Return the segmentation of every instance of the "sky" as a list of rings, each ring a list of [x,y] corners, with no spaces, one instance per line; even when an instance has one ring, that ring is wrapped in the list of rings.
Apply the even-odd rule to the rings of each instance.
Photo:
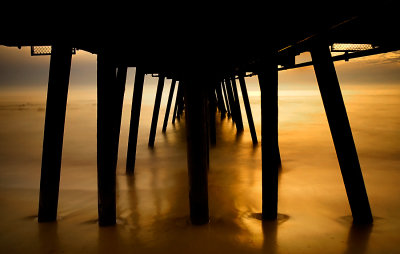
[[[47,87],[50,56],[36,56],[32,57],[30,54],[30,47],[23,47],[21,48],[0,46],[0,92],[22,92],[33,91]],[[400,84],[400,51],[396,51],[389,53],[355,59],[352,59],[348,62],[342,61],[334,62],[341,85],[355,84],[358,85],[379,84],[392,85]],[[73,56],[71,69],[70,82],[70,87],[74,89],[94,89],[96,86],[96,55],[80,50]],[[308,85],[312,85],[316,84],[315,77],[312,66],[289,70],[279,72],[279,84],[294,89],[302,90]],[[296,57],[296,63],[307,61],[311,59],[309,53],[304,53]],[[133,82],[134,74],[134,68],[129,68],[127,83]],[[146,84],[156,84],[157,79],[146,75]],[[257,77],[248,78],[248,84],[253,85],[257,85]]]

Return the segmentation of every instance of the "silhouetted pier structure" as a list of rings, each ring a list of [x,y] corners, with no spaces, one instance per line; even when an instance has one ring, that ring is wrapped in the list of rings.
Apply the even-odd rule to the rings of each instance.
[[[358,223],[371,223],[373,219],[354,142],[333,61],[341,60],[398,50],[400,45],[398,35],[394,32],[398,27],[395,1],[365,10],[356,6],[332,8],[323,3],[315,5],[296,4],[293,9],[299,10],[296,14],[266,5],[266,12],[257,11],[252,18],[223,22],[213,16],[209,24],[200,25],[195,22],[198,16],[179,22],[165,18],[154,33],[147,33],[152,27],[134,24],[133,36],[125,36],[125,29],[119,29],[108,38],[106,32],[96,31],[99,36],[89,36],[79,32],[66,36],[52,36],[40,33],[33,36],[1,36],[0,44],[10,46],[52,46],[47,100],[40,190],[39,221],[56,221],[65,113],[72,49],[85,50],[97,55],[97,93],[98,209],[100,226],[116,224],[116,168],[122,107],[127,67],[136,67],[127,159],[127,173],[134,172],[137,139],[144,78],[145,74],[154,74],[159,78],[149,139],[149,147],[154,145],[161,98],[165,78],[173,79],[164,122],[165,130],[172,101],[173,91],[177,83],[177,95],[173,111],[172,121],[180,117],[184,107],[186,120],[190,218],[193,224],[203,224],[209,222],[207,175],[208,166],[209,138],[212,132],[209,114],[214,114],[216,106],[225,115],[231,116],[239,133],[244,128],[240,107],[236,78],[239,82],[253,142],[258,142],[252,117],[244,79],[245,75],[258,75],[261,95],[262,190],[262,219],[274,220],[278,217],[278,170],[280,163],[278,140],[278,71],[310,65],[314,67],[341,170],[354,221]],[[344,50],[344,55],[332,57],[330,50],[341,43],[366,44],[370,47],[364,50],[352,49]],[[311,51],[312,62],[296,64],[295,55]],[[238,33],[247,27],[254,33],[250,39]],[[238,36],[234,41],[219,40],[233,35]],[[160,42],[164,35],[170,40]],[[268,16],[273,11],[273,17]]]

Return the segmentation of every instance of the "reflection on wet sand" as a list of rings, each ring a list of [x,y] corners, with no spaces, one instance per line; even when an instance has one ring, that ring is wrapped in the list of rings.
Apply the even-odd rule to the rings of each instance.
[[[38,231],[40,251],[42,253],[52,253],[56,252],[59,248],[58,226],[57,223],[52,222],[50,223],[38,223]]]
[[[273,221],[262,221],[263,244],[263,249],[265,250],[269,250],[269,253],[278,253],[277,249],[278,247],[278,229],[280,225],[289,219],[289,215],[279,214],[277,220]]]
[[[348,238],[346,244],[347,244],[347,248],[345,252],[343,253],[348,254],[362,254],[367,252],[368,248],[368,243],[373,227],[373,225],[360,225],[352,224],[349,231]]]
[[[154,149],[148,149],[147,143],[152,107],[144,103],[139,134],[135,175],[125,175],[125,168],[130,106],[128,102],[124,108],[117,175],[117,226],[100,228],[97,224],[96,159],[96,107],[92,101],[72,101],[68,107],[65,132],[59,208],[59,220],[55,223],[38,224],[35,219],[25,219],[37,213],[41,147],[44,112],[36,110],[44,105],[24,103],[24,108],[4,105],[0,111],[0,226],[7,233],[0,236],[0,245],[8,253],[129,253],[313,253],[371,253],[394,252],[398,250],[400,219],[400,188],[398,184],[400,177],[400,150],[398,144],[400,133],[400,86],[387,92],[374,93],[365,89],[358,93],[344,94],[374,217],[379,217],[371,227],[361,227],[352,224],[350,211],[321,99],[312,92],[305,96],[280,96],[280,147],[282,166],[279,176],[279,215],[277,221],[260,221],[261,203],[261,145],[253,146],[250,133],[244,120],[245,133],[238,135],[230,119],[217,116],[217,143],[210,150],[209,192],[210,224],[201,226],[190,225],[188,201],[188,180],[186,160],[185,121],[181,120],[169,125],[166,134],[157,133]],[[252,108],[257,134],[260,135],[260,114],[258,97],[251,97]],[[147,91],[147,96],[152,96],[151,91]]]

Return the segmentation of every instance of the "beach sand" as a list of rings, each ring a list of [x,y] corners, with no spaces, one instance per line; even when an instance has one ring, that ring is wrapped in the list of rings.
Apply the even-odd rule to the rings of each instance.
[[[189,221],[188,185],[185,126],[184,120],[169,125],[166,134],[161,134],[161,129],[169,86],[165,86],[154,150],[147,148],[155,86],[146,87],[141,115],[135,176],[125,175],[126,153],[130,115],[130,100],[126,95],[123,113],[117,174],[117,226],[99,227],[97,223],[96,134],[96,101],[82,92],[71,89],[66,118],[58,216],[57,222],[37,223],[37,216],[45,103],[45,89],[40,98],[3,97],[0,103],[0,244],[1,253],[400,253],[400,110],[400,86],[344,86],[343,93],[374,218],[373,226],[353,226],[351,214],[323,106],[317,86],[299,89],[295,87],[281,87],[279,93],[279,140],[282,163],[279,178],[278,221],[271,222],[258,220],[261,209],[261,145],[253,146],[242,104],[245,132],[237,136],[232,120],[217,115],[217,144],[210,151],[209,191],[210,224],[194,227]],[[250,97],[257,134],[260,141],[260,101],[256,88],[250,88]],[[127,89],[127,95],[132,92],[131,84]]]

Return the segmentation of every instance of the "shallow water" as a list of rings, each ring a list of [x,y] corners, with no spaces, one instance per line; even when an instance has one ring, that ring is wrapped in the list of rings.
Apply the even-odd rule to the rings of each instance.
[[[55,223],[37,223],[38,194],[45,107],[45,89],[34,97],[3,96],[0,103],[0,227],[3,231],[0,237],[0,245],[4,253],[161,253],[395,253],[400,252],[398,245],[400,238],[400,151],[400,86],[344,86],[343,93],[375,221],[371,227],[353,226],[349,207],[323,106],[316,86],[298,88],[281,86],[279,93],[279,140],[282,163],[279,179],[279,214],[277,222],[263,222],[258,218],[261,211],[261,147],[252,145],[243,105],[242,109],[245,131],[238,136],[230,119],[217,117],[217,145],[210,150],[209,194],[210,224],[202,226],[194,226],[189,223],[188,182],[186,159],[185,124],[183,120],[168,126],[166,134],[160,133],[169,87],[169,80],[165,86],[154,150],[147,147],[155,89],[153,85],[145,86],[139,133],[135,176],[127,176],[124,172],[130,115],[131,85],[127,87],[122,123],[117,174],[117,206],[118,222],[116,226],[101,228],[97,225],[96,158],[96,102],[93,98],[94,90],[83,91],[71,89],[67,110],[59,201],[59,220]],[[257,134],[260,140],[260,102],[257,88],[249,84],[249,92]]]

